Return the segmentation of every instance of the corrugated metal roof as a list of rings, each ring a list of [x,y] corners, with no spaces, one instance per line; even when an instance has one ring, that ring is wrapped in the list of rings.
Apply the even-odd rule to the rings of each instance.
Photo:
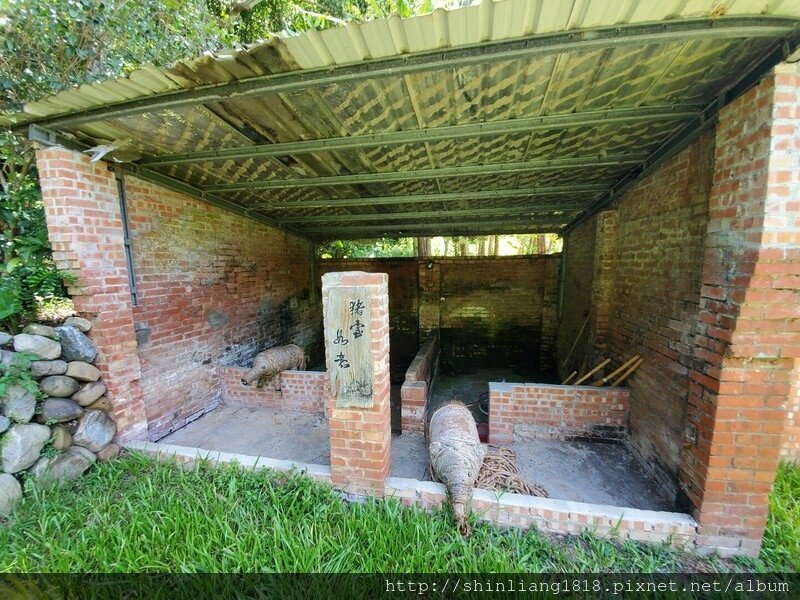
[[[151,174],[166,176],[280,222],[291,223],[309,235],[350,237],[367,224],[378,234],[412,234],[430,225],[430,214],[440,210],[441,233],[468,233],[492,224],[507,230],[559,230],[635,169],[745,73],[787,39],[795,43],[800,19],[800,3],[795,0],[548,1],[503,0],[406,19],[391,18],[291,37],[274,38],[263,44],[180,63],[164,70],[149,65],[124,78],[79,87],[26,106],[21,122],[46,124],[85,143],[125,139]],[[191,156],[194,152],[257,148],[225,157]],[[489,135],[474,128],[487,124],[501,128]],[[502,191],[523,189],[532,193],[502,196]],[[397,131],[412,134],[397,142]],[[159,164],[147,159],[170,156]],[[370,197],[385,199],[373,206]]]

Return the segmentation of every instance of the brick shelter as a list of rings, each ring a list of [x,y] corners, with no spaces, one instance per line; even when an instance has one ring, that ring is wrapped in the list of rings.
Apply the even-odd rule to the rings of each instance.
[[[16,120],[40,145],[37,162],[55,261],[76,276],[71,291],[78,311],[90,317],[120,441],[146,446],[230,400],[325,412],[330,432],[330,481],[348,492],[381,495],[391,490],[425,506],[437,497],[434,490],[391,479],[390,383],[407,388],[403,427],[421,431],[437,360],[522,365],[563,376],[609,358],[617,365],[637,354],[645,360],[623,390],[608,390],[608,396],[535,382],[497,385],[490,435],[506,441],[526,428],[559,427],[574,435],[601,430],[625,442],[685,515],[650,531],[652,540],[674,529],[700,547],[730,554],[758,554],[767,516],[767,499],[780,458],[797,460],[800,333],[800,88],[800,8],[788,6],[764,15],[756,4],[738,3],[721,16],[711,1],[701,14],[666,15],[651,6],[614,16],[597,8],[564,15],[532,12],[533,3],[505,0],[403,21],[399,17],[290,38],[165,69],[148,67],[123,80],[82,87],[30,105]],[[560,256],[503,259],[319,262],[314,246],[323,239],[559,232],[565,243]],[[346,281],[372,289],[372,406],[340,408],[329,384],[332,365],[324,334],[329,289]],[[237,389],[236,377],[260,349],[297,343],[324,371],[287,374],[285,394]],[[618,513],[596,509],[575,521],[568,510],[523,503],[509,512],[528,525],[553,512],[566,531]],[[123,153],[92,161],[91,147],[118,140]],[[649,515],[638,515],[630,529],[647,526]]]

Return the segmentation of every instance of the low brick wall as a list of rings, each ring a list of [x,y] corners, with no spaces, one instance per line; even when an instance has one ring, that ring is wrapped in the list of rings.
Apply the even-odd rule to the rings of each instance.
[[[259,388],[254,384],[246,386],[241,383],[242,376],[249,370],[243,367],[227,366],[218,367],[222,401],[229,404],[257,407],[262,407],[309,412],[327,412],[328,389],[326,372],[308,371],[284,371],[280,376],[280,391],[276,391],[270,382]]]
[[[534,497],[510,493],[500,495],[486,490],[475,489],[472,498],[472,509],[480,519],[500,526],[523,528],[535,527],[539,530],[559,534],[577,534],[589,530],[600,536],[655,543],[670,542],[676,547],[694,544],[697,524],[690,516],[682,513],[662,512]],[[127,448],[140,451],[159,459],[174,460],[181,464],[192,465],[199,459],[222,464],[234,462],[247,469],[266,468],[287,472],[303,471],[314,480],[330,483],[330,468],[326,466],[301,463],[157,443],[136,441],[126,444]],[[446,488],[442,484],[411,479],[389,477],[385,480],[384,496],[398,498],[405,506],[416,506],[431,512],[447,502]]]
[[[605,505],[600,505],[508,493],[499,496],[496,492],[475,488],[472,498],[472,510],[483,520],[502,526],[508,526],[526,529],[532,527],[542,531],[560,534],[578,534],[590,529],[597,536],[614,536],[621,539],[656,543],[669,542],[678,548],[694,542],[697,524],[691,516],[681,513],[643,510]],[[414,505],[427,510],[435,510],[447,501],[446,487],[439,483],[391,477],[386,482],[384,497],[398,497],[404,505]]]
[[[489,438],[490,444],[506,444],[512,442],[515,436],[531,438],[556,438],[561,439],[583,437],[598,439],[622,439],[626,436],[629,408],[629,392],[627,388],[608,388],[537,384],[489,383],[490,401]]]
[[[405,375],[405,380],[401,388],[401,427],[403,432],[424,432],[425,427],[428,402],[430,398],[433,378],[438,367],[440,349],[438,332],[434,331],[429,336],[411,363]]]

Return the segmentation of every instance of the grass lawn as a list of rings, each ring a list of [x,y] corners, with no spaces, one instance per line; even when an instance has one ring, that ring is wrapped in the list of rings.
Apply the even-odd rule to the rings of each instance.
[[[388,500],[349,505],[330,488],[305,477],[239,470],[233,467],[202,466],[190,471],[131,453],[118,460],[96,465],[86,477],[68,487],[46,491],[27,490],[26,500],[0,529],[0,572],[196,572],[273,571],[378,572],[579,572],[594,571],[647,572],[758,570],[796,571],[800,565],[800,468],[782,466],[772,499],[772,512],[760,560],[729,562],[701,557],[664,546],[646,546],[630,542],[623,544],[587,535],[559,539],[533,531],[503,530],[475,521],[473,537],[462,540],[446,510],[430,515]]]

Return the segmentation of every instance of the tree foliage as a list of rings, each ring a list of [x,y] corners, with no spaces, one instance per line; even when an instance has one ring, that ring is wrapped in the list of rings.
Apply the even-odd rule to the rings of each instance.
[[[432,10],[432,0],[262,0],[257,3],[233,0],[0,0],[0,112],[9,114],[27,103],[75,86],[125,74],[147,63],[164,66],[237,43],[252,43],[269,37],[273,32],[298,33],[312,28],[323,29],[351,20],[368,20],[396,13],[404,17]],[[51,257],[32,147],[28,141],[9,132],[0,132],[0,268],[0,324],[15,331],[42,303],[66,296],[64,281],[68,275],[57,271]],[[328,255],[341,257],[412,256],[415,252],[413,240],[384,239],[367,243],[337,242],[328,247]]]
[[[202,0],[0,0],[0,26],[3,32],[0,48],[0,111],[16,111],[25,103],[76,85],[127,73],[144,63],[165,64],[231,43],[234,37],[225,21],[213,14]],[[23,138],[7,131],[0,134],[0,321],[8,329],[15,330],[44,305],[57,306],[58,300],[66,295],[64,284],[70,275],[57,271],[51,257],[32,145]]]
[[[393,13],[406,17],[430,11],[432,7],[431,0],[303,0],[296,1],[282,0],[262,0],[249,10],[235,11],[236,3],[225,2],[225,0],[209,0],[209,6],[218,15],[229,19],[236,12],[236,18],[231,21],[236,38],[243,43],[252,43],[268,37],[275,32],[299,33],[312,29],[322,29],[343,24],[352,20],[362,21],[385,17]]]
[[[414,238],[381,238],[376,240],[362,241],[340,240],[329,242],[318,247],[318,254],[321,258],[332,259],[378,258],[389,257],[411,257],[416,255],[415,249]]]
[[[4,42],[0,49],[0,83],[4,92],[3,108],[18,109],[23,103],[49,95],[71,86],[125,74],[147,62],[161,66],[233,43],[234,39],[226,22],[211,12],[202,0],[0,0],[0,13],[5,15]]]
[[[318,249],[318,255],[322,258],[334,259],[407,257],[412,256],[443,256],[448,257],[530,255],[560,253],[562,244],[561,238],[556,234],[515,234],[511,235],[466,236],[411,238],[383,238],[363,241],[337,240],[321,245]]]

